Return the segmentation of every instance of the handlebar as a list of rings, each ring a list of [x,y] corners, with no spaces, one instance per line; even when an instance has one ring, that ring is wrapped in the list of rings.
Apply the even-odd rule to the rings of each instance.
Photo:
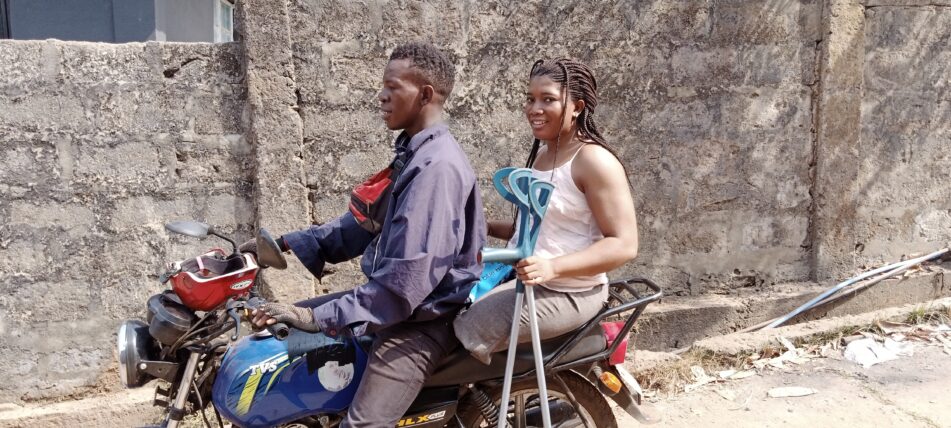
[[[290,335],[290,327],[284,323],[278,322],[267,326],[264,328],[271,333],[277,340],[284,340]],[[267,301],[259,297],[253,297],[248,300],[247,305],[248,309],[257,309]]]
[[[227,308],[227,312],[235,321],[235,331],[232,336],[232,340],[236,340],[240,335],[240,321],[242,316],[247,317],[251,315],[246,311],[249,309],[253,310],[258,308],[267,301],[262,298],[258,297],[252,297],[246,301],[235,300],[229,301]],[[279,322],[274,324],[268,325],[264,328],[273,336],[279,340],[285,340],[290,334],[290,328],[286,323]]]

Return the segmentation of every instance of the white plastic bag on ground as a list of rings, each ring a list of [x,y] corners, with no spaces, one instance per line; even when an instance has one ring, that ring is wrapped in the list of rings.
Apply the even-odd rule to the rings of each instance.
[[[864,368],[868,368],[876,364],[883,362],[898,359],[896,353],[886,348],[885,346],[870,338],[853,341],[847,345],[843,356],[848,360],[860,364]]]
[[[914,356],[914,345],[909,342],[905,342],[894,340],[890,338],[886,338],[884,342],[884,347],[890,351],[891,351],[897,356]]]

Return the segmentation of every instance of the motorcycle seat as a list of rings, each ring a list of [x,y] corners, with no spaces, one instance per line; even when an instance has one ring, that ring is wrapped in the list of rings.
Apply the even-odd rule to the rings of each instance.
[[[490,366],[486,365],[475,358],[463,347],[459,346],[457,350],[445,358],[433,375],[429,378],[424,387],[452,386],[468,383],[473,383],[493,379],[500,379],[504,377],[507,350],[493,354]],[[596,354],[607,349],[607,341],[600,328],[595,328],[585,336],[559,360],[559,363],[566,363]],[[517,345],[513,374],[518,376],[534,369],[534,360],[531,343],[527,342]],[[558,350],[560,346],[569,341],[574,332],[565,335],[543,341],[541,345],[542,353],[546,359]]]

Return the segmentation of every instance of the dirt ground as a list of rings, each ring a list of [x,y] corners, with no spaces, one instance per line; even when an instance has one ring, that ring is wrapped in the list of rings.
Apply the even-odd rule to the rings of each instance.
[[[703,385],[689,392],[652,395],[645,404],[645,411],[661,419],[655,427],[690,427],[726,426],[730,428],[757,427],[951,427],[951,352],[939,346],[916,341],[913,355],[882,363],[866,369],[848,360],[819,357],[798,364],[785,364],[783,369],[768,367],[757,370],[755,375],[737,380],[721,380]],[[0,407],[0,427],[47,427],[99,426],[118,427],[141,426],[155,420],[159,412],[148,403],[152,393],[149,387],[112,395],[34,407]],[[814,389],[814,394],[800,397],[769,398],[768,391],[780,387],[800,387]],[[621,427],[642,426],[618,408],[613,409]]]
[[[748,378],[708,384],[688,393],[651,397],[648,409],[662,419],[656,427],[688,427],[727,426],[731,428],[758,427],[951,427],[951,357],[939,347],[918,344],[913,355],[882,363],[866,369],[850,361],[822,358],[800,365],[789,365],[786,370],[770,369]],[[799,397],[771,398],[766,395],[770,389],[792,386],[816,389],[815,394]],[[641,425],[620,410],[614,409],[621,427],[632,427]]]

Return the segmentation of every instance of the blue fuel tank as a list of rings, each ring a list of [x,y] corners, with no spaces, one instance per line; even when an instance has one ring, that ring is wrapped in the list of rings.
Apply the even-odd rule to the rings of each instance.
[[[269,335],[253,335],[242,338],[225,353],[213,387],[211,400],[223,417],[240,427],[271,427],[313,415],[342,412],[351,403],[367,363],[367,353],[356,338],[332,338],[320,333],[308,333],[294,330],[286,340],[280,341]]]

